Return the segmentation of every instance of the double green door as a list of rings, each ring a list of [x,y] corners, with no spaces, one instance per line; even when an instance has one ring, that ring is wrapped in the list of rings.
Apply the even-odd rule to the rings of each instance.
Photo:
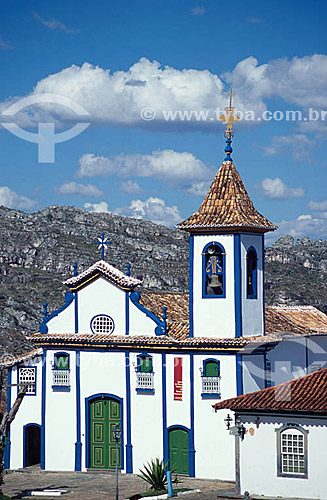
[[[169,455],[170,465],[171,469],[180,474],[189,475],[189,455],[188,436],[188,432],[181,428],[177,428],[169,430]]]
[[[90,467],[98,469],[114,469],[116,466],[116,442],[112,432],[117,423],[121,428],[121,411],[119,402],[112,399],[101,399],[93,400],[90,404]],[[121,467],[121,442],[119,439],[118,448],[118,466]]]

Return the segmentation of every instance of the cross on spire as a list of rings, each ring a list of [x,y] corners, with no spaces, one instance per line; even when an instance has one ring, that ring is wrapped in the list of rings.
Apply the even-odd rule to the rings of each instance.
[[[106,249],[107,251],[108,245],[112,244],[112,242],[108,241],[107,237],[104,236],[104,233],[102,233],[100,239],[99,237],[97,242],[94,242],[94,244],[99,246],[100,249],[101,247],[102,256],[102,260],[104,260],[104,253]]]
[[[241,120],[235,112],[234,114],[235,107],[232,106],[232,99],[233,95],[232,92],[232,88],[230,88],[229,97],[229,106],[225,107],[225,113],[222,114],[219,120],[226,122],[226,129],[224,134],[226,139],[227,146],[225,148],[226,157],[224,161],[232,161],[231,155],[232,151],[231,143],[233,135],[233,123]]]

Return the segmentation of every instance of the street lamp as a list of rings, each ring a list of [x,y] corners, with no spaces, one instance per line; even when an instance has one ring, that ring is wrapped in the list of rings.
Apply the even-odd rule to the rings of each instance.
[[[225,417],[224,421],[226,425],[228,431],[229,430],[231,426],[231,423],[233,419],[231,418],[229,414],[228,414],[226,418]]]
[[[119,500],[119,496],[118,481],[118,443],[121,437],[122,431],[118,423],[116,423],[116,424],[113,428],[112,433],[113,431],[113,436],[115,440],[116,444],[116,500]]]

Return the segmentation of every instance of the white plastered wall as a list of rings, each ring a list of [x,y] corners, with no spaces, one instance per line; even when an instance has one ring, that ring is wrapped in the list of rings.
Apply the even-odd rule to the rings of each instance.
[[[129,303],[130,319],[130,323],[129,334],[132,335],[151,336],[155,336],[155,329],[157,325],[152,319],[146,316],[146,314],[141,311],[130,301]]]
[[[241,234],[241,254],[242,280],[242,312],[243,336],[262,335],[264,329],[263,306],[263,299],[264,295],[263,290],[263,266],[262,243],[263,236],[260,234]],[[247,259],[246,261],[247,252],[250,247],[254,247],[256,251],[258,260],[257,263],[257,299],[251,299],[247,298]]]
[[[126,393],[125,360],[125,353],[121,352],[99,352],[81,351],[80,355],[81,389],[81,430],[82,452],[82,470],[86,471],[86,462],[85,464],[87,442],[86,441],[86,426],[85,399],[97,394],[110,394],[122,398],[123,410],[124,453],[125,453],[126,437]],[[124,471],[126,466],[125,462]]]
[[[248,490],[250,494],[255,494],[276,497],[317,499],[327,500],[326,479],[327,448],[322,444],[326,442],[327,431],[326,420],[310,419],[305,417],[297,418],[291,416],[285,417],[272,417],[260,416],[259,428],[254,424],[255,414],[252,418],[243,416],[242,419],[247,429],[252,428],[254,433],[252,437],[248,432],[240,445],[241,492]],[[285,424],[298,424],[309,432],[307,436],[308,442],[308,478],[282,477],[277,477],[277,440],[275,431]]]
[[[78,309],[79,333],[91,333],[90,323],[93,317],[99,314],[105,314],[109,316],[114,320],[115,326],[113,333],[115,335],[125,335],[126,330],[125,311],[125,292],[110,283],[105,279],[101,277],[80,290],[78,293]]]
[[[10,439],[11,443],[10,458],[10,469],[17,469],[23,467],[23,427],[26,425],[31,423],[41,425],[41,405],[42,383],[42,357],[38,357],[28,361],[25,366],[36,366],[36,395],[25,395],[18,412],[10,427]],[[16,366],[12,368],[12,384],[18,384],[18,367]],[[12,406],[17,396],[18,387],[11,387],[11,404]]]
[[[135,369],[137,366],[137,355],[145,353],[142,351],[130,354],[131,370],[131,403],[133,458],[133,472],[137,474],[139,470],[145,463],[154,458],[163,458],[163,439],[162,408],[162,358],[161,354],[149,353],[152,357],[154,377],[154,385],[155,389],[154,394],[138,394],[136,391],[136,376]]]
[[[234,281],[234,235],[229,234],[227,235],[200,235],[194,236],[193,283],[193,303],[194,325],[194,336],[230,338],[235,336]],[[216,242],[221,244],[224,248],[226,253],[225,260],[225,272],[226,280],[225,284],[226,290],[226,298],[202,298],[202,255],[203,249],[209,242]]]
[[[203,355],[194,355],[195,423],[195,446],[196,452],[195,456],[196,472],[196,477],[205,478],[213,478],[225,480],[234,480],[235,475],[234,464],[234,442],[231,441],[224,422],[228,411],[222,411],[215,413],[212,407],[219,400],[215,399],[201,399],[202,388],[201,375],[200,369],[203,365],[203,361],[208,358],[219,360],[221,377],[220,383],[221,395],[221,400],[227,399],[236,395],[236,367],[234,355],[219,355],[213,354]]]
[[[46,403],[45,426],[46,431],[45,438],[45,466],[46,470],[68,471],[74,470],[75,458],[76,426],[76,353],[73,351],[62,349],[57,350],[48,350],[46,358]],[[70,355],[70,391],[53,390],[52,371],[54,363],[54,356],[56,352],[64,352]]]

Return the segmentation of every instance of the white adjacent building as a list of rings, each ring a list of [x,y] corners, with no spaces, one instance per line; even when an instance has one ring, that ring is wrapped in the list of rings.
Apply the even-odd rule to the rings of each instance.
[[[231,441],[235,440],[236,457],[236,479],[241,493],[248,491],[250,495],[262,495],[271,497],[301,498],[327,500],[326,473],[327,451],[325,444],[327,439],[327,397],[327,369],[324,368],[306,376],[263,390],[224,401],[215,405],[216,411],[227,408],[233,410],[236,426],[230,427],[230,433],[236,437],[230,436]]]

